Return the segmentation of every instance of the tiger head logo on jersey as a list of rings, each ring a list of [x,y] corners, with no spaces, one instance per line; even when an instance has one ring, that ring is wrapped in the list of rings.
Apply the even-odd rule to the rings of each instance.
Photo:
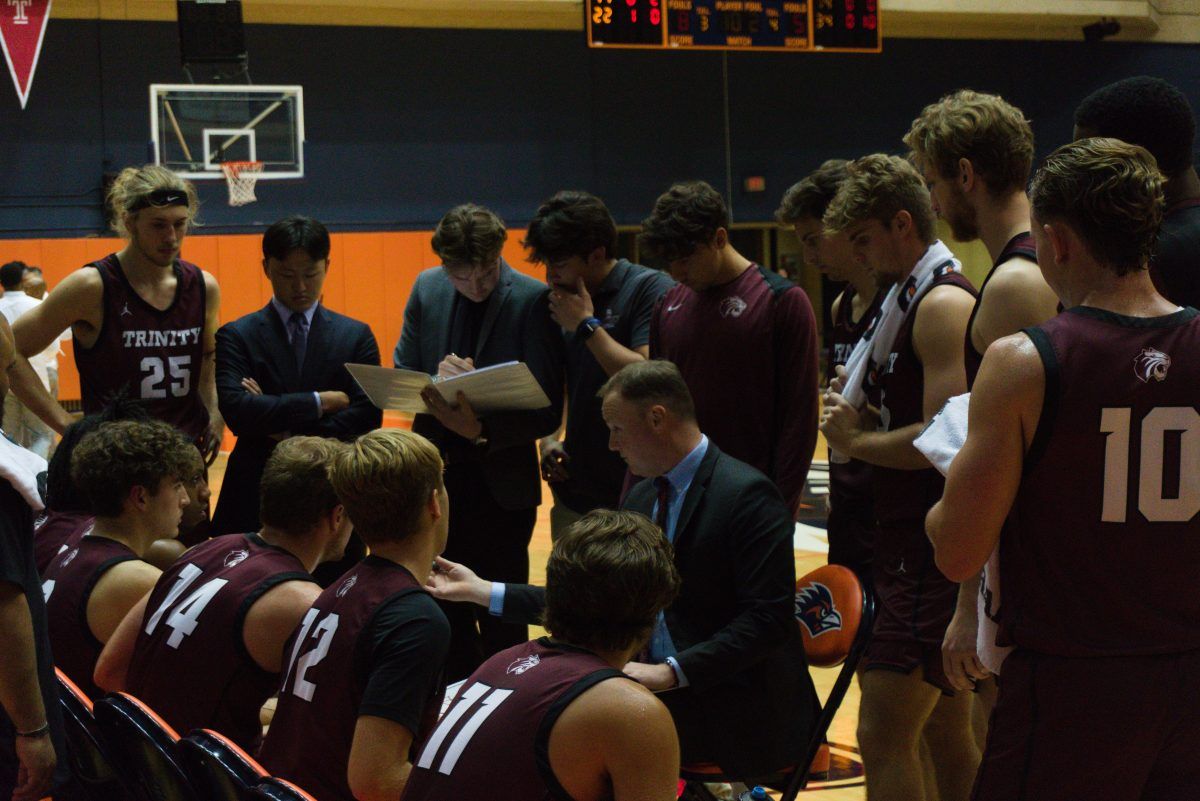
[[[1144,348],[1135,359],[1135,374],[1143,383],[1147,383],[1152,379],[1160,382],[1166,379],[1171,363],[1171,359],[1167,354],[1152,348]]]
[[[519,675],[524,673],[541,663],[540,657],[536,654],[532,654],[523,658],[517,660],[511,663],[506,670],[506,673],[512,675]]]
[[[815,637],[827,632],[842,629],[842,618],[840,613],[836,610],[831,592],[826,585],[813,581],[795,594],[795,617],[808,629],[810,637]]]
[[[336,592],[336,597],[340,598],[344,596],[354,587],[357,582],[357,573],[346,578]]]
[[[245,549],[239,549],[230,552],[224,559],[224,566],[228,568],[232,568],[246,559],[249,555],[249,551]]]
[[[719,306],[719,312],[722,317],[740,317],[743,312],[747,309],[748,305],[746,301],[738,296],[731,296],[722,300]]]

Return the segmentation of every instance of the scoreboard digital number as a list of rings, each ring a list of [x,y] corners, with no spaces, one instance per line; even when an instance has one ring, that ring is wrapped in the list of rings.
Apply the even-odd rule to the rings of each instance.
[[[599,48],[766,50],[805,52],[881,52],[879,0],[586,0],[584,5],[589,46]]]

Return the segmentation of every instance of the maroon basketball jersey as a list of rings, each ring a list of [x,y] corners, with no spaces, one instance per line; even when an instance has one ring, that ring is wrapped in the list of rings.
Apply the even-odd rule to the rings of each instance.
[[[105,693],[92,682],[95,665],[104,644],[94,636],[87,622],[87,608],[91,593],[104,573],[117,564],[139,558],[132,550],[122,543],[103,537],[93,535],[82,538],[79,544],[54,558],[43,575],[43,591],[46,602],[49,636],[56,663],[89,698],[96,699]]]
[[[103,282],[103,316],[98,338],[91,348],[82,348],[77,337],[73,342],[75,359],[79,372],[84,413],[99,413],[115,395],[127,387],[130,398],[142,400],[153,418],[172,424],[194,440],[201,440],[208,423],[208,411],[201,401],[198,387],[203,356],[202,337],[206,313],[206,291],[202,272],[196,265],[180,260],[173,266],[178,285],[173,303],[165,310],[158,310],[145,301],[130,285],[115,253],[89,266],[98,270]]]
[[[625,676],[591,652],[541,638],[505,650],[488,659],[464,684],[425,743],[412,768],[403,801],[454,801],[476,797],[484,787],[489,801],[531,801],[535,799],[570,798],[551,770],[549,758],[549,738],[555,722],[572,700],[601,681]]]
[[[34,531],[34,547],[35,561],[39,574],[44,574],[53,559],[59,554],[75,546],[92,528],[95,519],[92,515],[83,513],[61,513],[51,512],[37,522]]]
[[[279,675],[261,669],[245,648],[244,625],[248,610],[263,594],[284,581],[313,581],[296,556],[253,535],[234,534],[212,539],[188,551],[163,574],[152,590],[131,658],[127,679],[128,690],[146,702],[180,733],[197,728],[212,728],[231,738],[245,750],[255,751],[261,737],[259,709],[278,687]]]
[[[371,643],[367,633],[377,610],[396,597],[425,591],[406,569],[395,563],[370,555],[320,594],[285,647],[287,661],[279,691],[278,705],[259,757],[265,769],[298,785],[322,801],[353,801],[346,774],[354,732],[371,667]]]
[[[993,265],[980,288],[977,300],[968,322],[964,350],[964,363],[966,371],[968,389],[972,388],[984,355],[977,351],[972,340],[972,328],[989,282],[999,266],[1014,258],[1021,257],[1036,263],[1036,251],[1035,242],[1030,232],[1024,232],[1015,236],[1006,244]]]
[[[1200,571],[1200,540],[1196,531],[1200,507],[1200,319],[1195,308],[1156,318],[1135,318],[1078,306],[1027,332],[1036,345],[1046,372],[1046,391],[1038,427],[1024,465],[1021,486],[1001,536],[1000,556],[1004,590],[999,643],[1062,656],[1150,655],[1200,649],[1200,595],[1192,590]]]
[[[866,382],[867,395],[870,403],[881,410],[881,430],[896,430],[924,420],[923,398],[924,386],[923,367],[916,353],[912,339],[914,323],[927,292],[918,297],[897,334],[886,363],[872,368]],[[904,525],[919,521],[920,546],[927,548],[923,523],[925,515],[942,494],[944,478],[933,467],[922,470],[899,470],[877,466],[873,469],[877,516],[881,526],[893,523]],[[939,286],[955,286],[974,295],[974,289],[968,279],[959,272],[944,272],[935,278],[928,291]],[[887,538],[880,536],[878,546],[882,549]]]
[[[854,348],[878,312],[885,293],[878,291],[859,321],[852,320],[853,304],[856,293],[854,287],[848,284],[843,292],[833,324],[830,340],[830,376],[835,368],[846,364]],[[850,460],[846,462],[829,461],[829,471],[831,502],[848,502],[871,496],[871,465],[858,460]]]

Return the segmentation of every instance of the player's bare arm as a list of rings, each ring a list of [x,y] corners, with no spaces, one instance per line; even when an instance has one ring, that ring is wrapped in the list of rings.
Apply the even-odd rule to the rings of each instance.
[[[34,732],[46,725],[47,719],[39,686],[32,618],[25,595],[17,585],[0,580],[0,634],[4,639],[4,658],[0,660],[0,704],[18,732]],[[13,795],[14,801],[35,801],[50,791],[57,756],[49,736],[15,738],[16,755],[20,765],[18,785]]]
[[[297,580],[280,583],[266,592],[250,607],[245,616],[242,635],[247,652],[259,667],[270,673],[279,673],[283,667],[284,647],[288,639],[298,626],[312,603],[320,593],[319,584]]]
[[[107,643],[132,608],[152,590],[162,571],[140,560],[132,560],[115,565],[101,576],[92,592],[87,605],[87,621],[89,629],[100,642]]]
[[[357,801],[395,801],[401,797],[411,769],[410,752],[413,736],[406,727],[381,717],[365,715],[358,717],[350,753],[348,768],[348,784]]]
[[[1046,321],[1058,313],[1058,298],[1046,283],[1037,264],[1022,258],[1013,258],[998,267],[988,283],[987,289],[980,301],[971,330],[972,343],[981,354],[993,341]]]
[[[209,422],[203,449],[206,464],[211,464],[219,451],[224,434],[225,425],[218,406],[215,377],[216,332],[220,325],[219,313],[220,309],[220,291],[216,280],[212,275],[205,271],[203,275],[205,286],[206,300],[205,307],[206,311],[203,335],[203,355],[198,390],[202,402],[208,410]]]
[[[614,679],[601,682],[582,694],[566,708],[552,730],[548,746],[551,769],[570,796],[580,801],[668,801],[675,798],[680,764],[678,740],[673,722],[664,705],[645,688],[631,681]]]
[[[28,357],[42,352],[66,330],[71,329],[79,347],[88,348],[95,344],[102,324],[103,304],[103,281],[98,271],[91,268],[81,268],[65,278],[53,292],[48,294],[43,302],[22,315],[12,327],[18,356],[11,372],[13,393],[34,413],[60,434],[73,419],[49,393],[28,362]]]
[[[125,691],[129,666],[131,662],[135,645],[144,617],[150,594],[148,591],[129,611],[117,626],[107,641],[97,660],[93,678],[96,685],[110,692]]]
[[[961,581],[978,574],[996,546],[1002,526],[1016,496],[1020,483],[1024,458],[1037,427],[1045,386],[1044,370],[1033,342],[1022,333],[1000,339],[987,350],[971,395],[967,440],[951,465],[942,498],[927,515],[926,531],[934,547],[937,567],[951,580]],[[978,487],[988,487],[988,492],[980,493]]]

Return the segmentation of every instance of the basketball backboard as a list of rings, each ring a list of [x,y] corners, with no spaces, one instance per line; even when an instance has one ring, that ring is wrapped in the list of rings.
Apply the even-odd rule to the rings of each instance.
[[[230,161],[260,161],[264,164],[259,180],[300,178],[304,175],[303,148],[304,142],[303,89],[299,86],[210,85],[190,84],[152,84],[150,88],[150,112],[154,161],[188,178],[223,178],[220,163]]]

